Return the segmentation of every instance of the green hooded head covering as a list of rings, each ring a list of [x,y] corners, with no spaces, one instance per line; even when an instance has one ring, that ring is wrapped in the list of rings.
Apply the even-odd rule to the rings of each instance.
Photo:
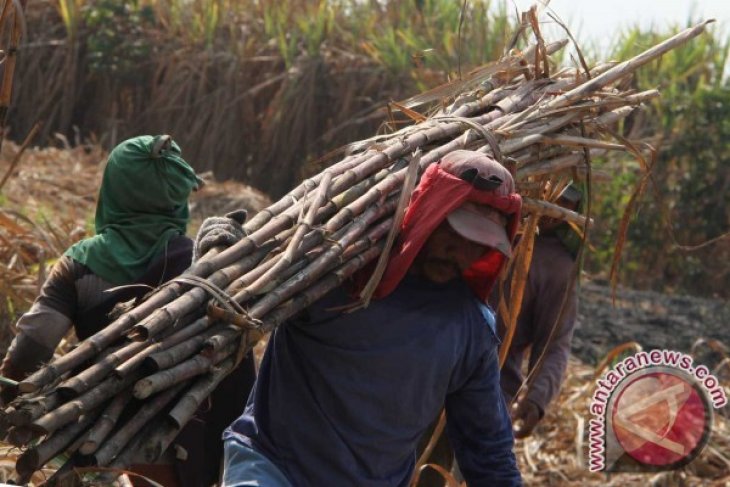
[[[119,285],[134,282],[143,274],[152,259],[162,251],[171,237],[185,234],[189,218],[188,197],[198,183],[194,170],[181,156],[180,146],[170,140],[166,149],[153,153],[155,142],[159,146],[161,136],[139,136],[123,142],[113,149],[107,161],[99,194],[95,218],[95,236],[78,242],[64,253],[90,268],[95,274],[111,283]]]

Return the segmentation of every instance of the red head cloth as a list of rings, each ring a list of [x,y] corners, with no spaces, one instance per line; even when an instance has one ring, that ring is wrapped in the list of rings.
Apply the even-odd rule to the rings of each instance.
[[[460,150],[448,154],[440,162],[427,168],[412,196],[401,227],[398,241],[392,250],[388,265],[374,296],[380,298],[387,296],[395,289],[405,275],[428,238],[450,213],[467,201],[490,206],[507,216],[507,231],[510,241],[514,240],[520,218],[521,198],[515,191],[513,179],[508,170],[494,160],[479,152]],[[464,278],[480,299],[486,300],[507,257],[495,249],[491,248],[464,273]]]

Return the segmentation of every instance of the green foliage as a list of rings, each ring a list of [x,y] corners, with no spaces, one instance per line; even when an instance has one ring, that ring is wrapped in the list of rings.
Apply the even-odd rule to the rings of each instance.
[[[730,42],[718,32],[714,35],[702,36],[641,69],[633,83],[638,90],[659,88],[662,94],[640,119],[646,122],[636,137],[651,137],[648,141],[658,150],[650,185],[640,201],[637,214],[632,218],[622,262],[621,281],[633,286],[698,294],[717,294],[729,296],[725,284],[730,277],[728,266],[722,265],[730,256],[730,243],[725,239],[698,249],[683,248],[701,244],[730,231],[730,202],[727,195],[730,188],[730,87],[724,74]],[[638,165],[629,170],[609,161],[612,177],[610,183],[599,187],[595,208],[601,231],[593,233],[605,235],[606,239],[594,243],[596,251],[591,257],[591,270],[598,272],[609,269],[616,237],[615,230],[630,196],[629,189],[635,187],[643,174]],[[668,36],[633,29],[625,34],[613,53],[613,58],[624,59]]]
[[[144,34],[146,29],[155,24],[153,10],[148,6],[142,6],[136,1],[120,2],[116,0],[96,0],[86,4],[82,9],[84,23],[88,30],[86,39],[89,68],[91,72],[108,74],[119,77],[134,77],[140,66],[148,60],[152,50],[152,43]]]
[[[505,4],[501,3],[497,9],[491,8],[491,3],[486,0],[467,2],[462,16],[462,2],[450,0],[414,0],[401,2],[388,2],[383,13],[387,22],[377,21],[379,17],[374,17],[370,6],[361,6],[364,16],[370,15],[371,21],[358,24],[362,28],[353,30],[355,36],[362,39],[362,47],[368,55],[394,74],[411,73],[418,82],[418,68],[426,68],[446,73],[451,78],[458,77],[459,62],[464,73],[471,67],[492,61],[501,57],[513,25],[510,21]]]
[[[289,1],[274,1],[262,2],[260,9],[264,20],[264,34],[275,41],[279,51],[287,66],[291,66],[298,55],[302,53],[312,57],[319,55],[321,46],[333,34],[332,30],[335,22],[337,2],[315,1],[306,2],[291,0]]]

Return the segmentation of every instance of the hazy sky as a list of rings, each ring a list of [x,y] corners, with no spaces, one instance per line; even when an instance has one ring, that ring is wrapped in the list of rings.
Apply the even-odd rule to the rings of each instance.
[[[691,13],[693,19],[703,19],[716,18],[718,29],[726,35],[730,35],[730,0],[555,0],[551,0],[549,6],[560,18],[570,26],[573,33],[582,42],[596,43],[600,47],[607,47],[621,28],[637,24],[643,27],[654,27],[661,32],[676,23],[684,26]],[[522,11],[530,7],[537,0],[509,0]],[[555,37],[549,34],[550,39]]]

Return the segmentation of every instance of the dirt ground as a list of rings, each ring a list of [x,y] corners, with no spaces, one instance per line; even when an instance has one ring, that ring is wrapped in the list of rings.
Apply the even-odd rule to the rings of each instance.
[[[572,348],[575,355],[588,364],[596,364],[612,348],[625,342],[636,341],[645,349],[666,348],[690,353],[693,346],[699,339],[716,340],[730,345],[730,305],[727,301],[678,295],[668,295],[650,291],[638,291],[619,287],[613,306],[611,289],[602,282],[587,282],[581,286],[577,324]]]
[[[640,291],[623,288],[618,290],[614,307],[610,288],[603,282],[584,282],[581,287],[577,326],[573,342],[573,351],[564,385],[558,398],[532,436],[516,443],[517,456],[526,486],[661,487],[730,486],[730,405],[715,412],[709,445],[700,456],[689,465],[677,471],[633,474],[628,473],[614,474],[590,473],[587,468],[589,406],[595,387],[596,366],[617,345],[636,341],[644,350],[668,349],[691,353],[697,363],[705,363],[720,380],[730,396],[730,362],[728,358],[730,305],[724,301]]]

